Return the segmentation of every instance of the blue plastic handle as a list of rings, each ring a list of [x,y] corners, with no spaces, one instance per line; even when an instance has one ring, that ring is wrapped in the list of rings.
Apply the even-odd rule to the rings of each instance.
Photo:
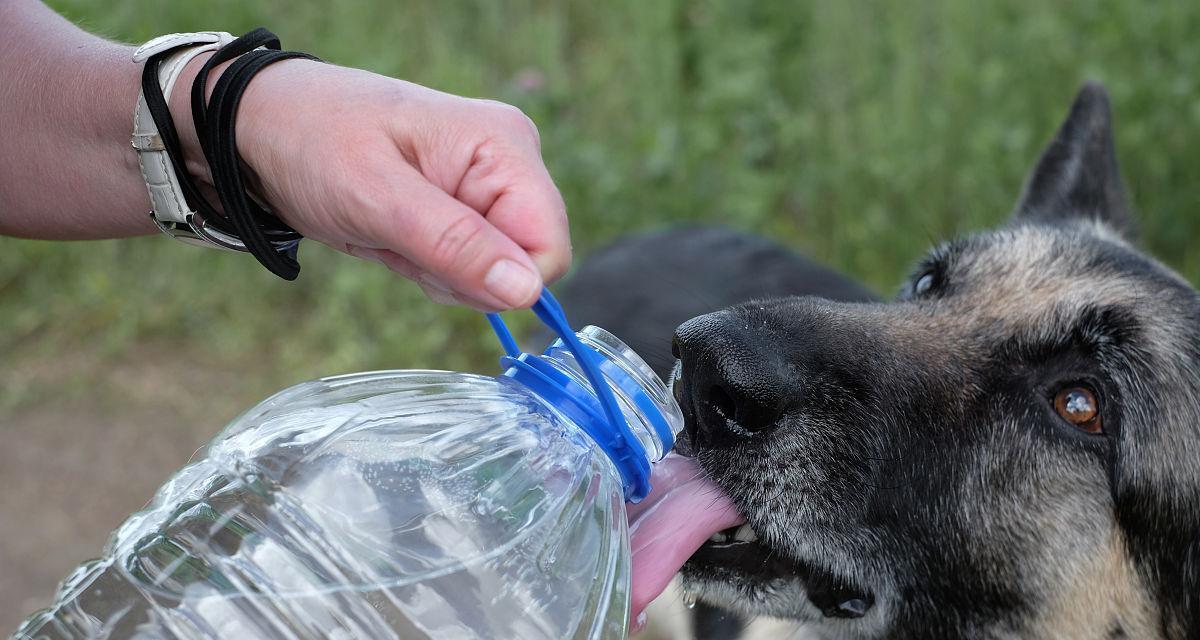
[[[649,491],[650,468],[644,448],[629,427],[614,394],[601,370],[601,355],[582,343],[571,328],[559,303],[546,288],[532,308],[536,316],[553,331],[579,364],[592,388],[592,392],[582,388],[563,373],[522,352],[499,314],[486,315],[507,355],[500,362],[506,369],[506,375],[520,381],[581,424],[615,464],[623,477],[626,501],[639,502]],[[594,398],[599,400],[599,407],[593,407]]]

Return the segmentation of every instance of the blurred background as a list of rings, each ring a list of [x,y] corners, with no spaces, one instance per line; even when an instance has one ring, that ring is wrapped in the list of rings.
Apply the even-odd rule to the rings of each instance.
[[[1200,252],[1188,247],[1200,229],[1200,39],[1200,4],[1193,2],[1090,1],[1069,3],[929,1],[827,2],[530,1],[340,0],[336,3],[293,0],[52,0],[49,4],[88,29],[134,44],[171,31],[273,29],[287,47],[459,94],[503,100],[521,107],[540,126],[545,159],[567,202],[579,258],[622,234],[683,222],[709,221],[765,234],[860,278],[883,295],[892,292],[925,249],[941,239],[1004,221],[1041,146],[1048,141],[1083,79],[1105,81],[1114,101],[1118,150],[1147,248],[1195,283],[1200,275]],[[0,631],[49,600],[55,585],[77,563],[98,554],[108,533],[230,419],[274,390],[312,377],[367,369],[419,367],[493,371],[499,349],[479,314],[435,305],[385,270],[306,242],[301,251],[303,274],[294,284],[275,279],[248,257],[193,248],[158,237],[122,241],[59,243],[0,239]]]

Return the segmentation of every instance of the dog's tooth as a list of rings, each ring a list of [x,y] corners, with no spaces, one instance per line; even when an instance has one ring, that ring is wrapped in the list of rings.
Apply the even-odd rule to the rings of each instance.
[[[723,543],[727,541],[728,537],[725,533],[719,532],[712,535],[709,539],[710,542],[717,543]]]
[[[758,540],[758,537],[756,533],[748,524],[744,524],[737,529],[734,535],[734,540],[745,542],[754,542]]]

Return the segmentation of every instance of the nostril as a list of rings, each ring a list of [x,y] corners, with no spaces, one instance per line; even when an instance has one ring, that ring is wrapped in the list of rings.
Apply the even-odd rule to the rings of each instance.
[[[705,398],[708,413],[715,418],[714,425],[726,429],[732,427],[743,434],[758,432],[774,427],[781,417],[783,410],[780,397],[774,389],[751,386],[742,387],[723,381],[710,385]]]
[[[671,350],[672,356],[677,360],[681,359],[680,352],[681,354],[678,335],[672,337]]]
[[[736,403],[732,396],[720,385],[715,385],[710,388],[708,396],[710,405],[719,416],[727,420],[736,421],[737,408]]]

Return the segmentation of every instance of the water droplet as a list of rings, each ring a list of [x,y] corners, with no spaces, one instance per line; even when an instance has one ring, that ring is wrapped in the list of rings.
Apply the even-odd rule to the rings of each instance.
[[[698,598],[697,594],[693,592],[689,591],[683,591],[683,603],[686,608],[692,609],[696,606]]]

